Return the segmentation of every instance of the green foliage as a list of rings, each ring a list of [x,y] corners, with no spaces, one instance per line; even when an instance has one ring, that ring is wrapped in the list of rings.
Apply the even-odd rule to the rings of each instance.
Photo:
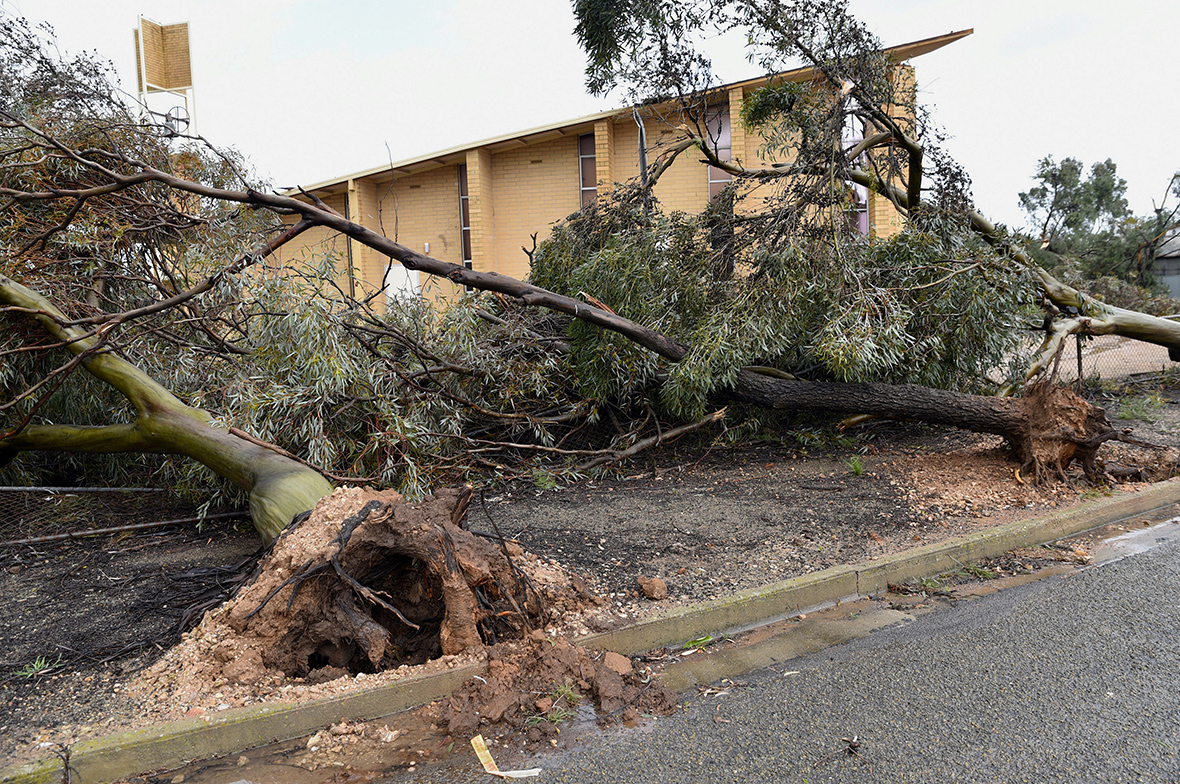
[[[741,366],[771,366],[806,378],[920,384],[950,389],[980,391],[990,369],[1003,365],[1018,347],[1012,321],[1031,312],[1033,289],[1011,264],[969,235],[929,233],[916,227],[885,241],[791,242],[776,248],[739,237],[737,275],[721,275],[702,218],[637,209],[625,196],[601,203],[558,228],[534,255],[532,282],[570,296],[586,294],[604,302],[622,316],[654,328],[689,347],[683,360],[671,364],[620,336],[574,322],[570,327],[571,359],[582,393],[593,398],[632,399],[645,394],[667,415],[680,420],[702,416],[711,398],[733,383]]]
[[[334,296],[312,296],[276,276],[253,291],[256,305],[270,315],[257,319],[252,334],[256,351],[223,390],[215,408],[225,412],[227,422],[341,474],[371,477],[379,484],[416,497],[445,477],[464,478],[471,465],[461,456],[474,445],[469,437],[552,445],[555,440],[544,412],[568,413],[582,404],[568,396],[568,383],[557,354],[536,345],[521,313],[501,312],[514,320],[499,325],[479,317],[480,309],[498,310],[495,298],[470,296],[443,310],[417,297],[393,302],[382,316],[360,308],[348,309]],[[334,269],[322,267],[307,273],[312,280],[332,280]]]
[[[1111,159],[1091,165],[1089,176],[1083,176],[1084,166],[1078,159],[1066,158],[1058,163],[1050,155],[1039,162],[1034,178],[1038,185],[1019,195],[1021,207],[1027,214],[1040,246],[1034,253],[1036,261],[1059,277],[1069,277],[1072,273],[1082,281],[1117,279],[1157,295],[1162,293],[1155,276],[1154,263],[1158,254],[1180,225],[1180,204],[1168,205],[1169,198],[1180,201],[1180,175],[1172,177],[1164,197],[1151,213],[1137,216],[1130,213],[1125,196],[1127,182],[1117,175],[1117,167]]]
[[[1126,398],[1120,401],[1117,418],[1123,420],[1139,420],[1147,422],[1155,422],[1158,418],[1157,414],[1165,405],[1164,399],[1158,394],[1150,394],[1146,396]]]

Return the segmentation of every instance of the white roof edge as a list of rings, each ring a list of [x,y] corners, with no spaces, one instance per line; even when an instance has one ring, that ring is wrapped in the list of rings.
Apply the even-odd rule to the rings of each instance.
[[[311,192],[420,163],[450,156],[473,149],[492,145],[628,113],[632,110],[631,105],[595,113],[572,119],[555,122],[520,131],[516,131],[477,141],[467,143],[370,168],[305,186],[286,189],[285,195],[295,195],[301,190]],[[919,56],[973,33],[973,28],[885,48],[885,51],[894,52],[913,48],[918,50],[911,56]],[[718,86],[714,89],[720,90],[753,84],[769,77],[761,76]],[[791,74],[809,70],[809,65],[782,73]],[[932,49],[921,49],[925,44],[933,44]]]
[[[630,107],[623,107],[599,112],[572,119],[555,122],[520,131],[516,131],[477,141],[466,143],[442,150],[428,153],[370,168],[303,187],[304,190],[311,191],[335,185],[435,159],[447,157],[462,152],[555,130],[611,117],[617,114],[630,111]],[[299,189],[289,189],[287,193],[296,192]]]

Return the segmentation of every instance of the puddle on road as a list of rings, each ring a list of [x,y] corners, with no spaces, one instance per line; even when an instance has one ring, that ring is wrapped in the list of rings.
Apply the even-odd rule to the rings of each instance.
[[[707,695],[709,686],[762,668],[774,666],[914,619],[960,600],[969,600],[1021,585],[1109,564],[1180,538],[1180,519],[1174,506],[1061,540],[1063,544],[1077,546],[1090,553],[1089,564],[1056,563],[1027,572],[945,586],[945,590],[884,595],[847,602],[799,617],[773,623],[716,642],[701,649],[666,649],[663,684],[692,700],[694,692]],[[468,738],[455,738],[411,718],[409,712],[366,723],[346,724],[339,733],[322,732],[323,742],[312,751],[307,738],[258,748],[222,759],[197,762],[180,769],[127,779],[128,784],[357,784],[376,781],[380,784],[445,782],[457,784],[491,781],[474,756]],[[609,742],[621,729],[599,727],[592,707],[583,704],[573,718],[562,725],[555,748],[546,748],[543,755],[488,742],[501,769],[560,764],[562,753],[588,743]]]
[[[1173,516],[1163,521],[1154,521],[1149,518],[1145,518],[1136,522],[1125,521],[1105,527],[1106,536],[1097,541],[1091,552],[1096,566],[1114,562],[1132,555],[1143,553],[1168,542],[1180,540],[1180,516]]]

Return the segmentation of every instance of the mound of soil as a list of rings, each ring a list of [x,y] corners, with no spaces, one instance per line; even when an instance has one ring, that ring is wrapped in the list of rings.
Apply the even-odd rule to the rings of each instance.
[[[601,722],[621,721],[633,725],[641,715],[665,714],[676,706],[676,695],[652,679],[650,670],[637,671],[629,658],[610,652],[591,652],[562,638],[551,638],[536,630],[526,641],[506,643],[490,648],[487,653],[488,678],[471,681],[445,701],[429,705],[420,712],[422,716],[435,722],[457,737],[468,737],[493,725],[524,733],[531,742],[538,742],[556,735],[561,722],[573,716],[581,706],[592,701]]]
[[[154,703],[202,705],[213,694],[245,704],[268,697],[307,698],[303,684],[317,685],[338,680],[351,686],[353,675],[405,670],[445,656],[452,667],[456,657],[480,654],[485,645],[504,639],[521,639],[539,627],[571,617],[597,606],[582,586],[514,543],[493,543],[462,528],[467,496],[461,489],[444,490],[414,504],[392,491],[378,492],[362,488],[341,488],[322,500],[308,517],[285,531],[258,565],[253,579],[232,599],[208,615],[139,679],[132,689]]]

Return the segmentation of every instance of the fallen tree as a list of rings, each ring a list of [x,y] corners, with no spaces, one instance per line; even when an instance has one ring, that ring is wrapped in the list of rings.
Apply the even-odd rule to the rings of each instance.
[[[236,634],[256,641],[252,652],[211,653],[294,675],[329,666],[353,671],[387,667],[407,651],[454,653],[546,621],[542,600],[512,564],[521,554],[480,541],[463,529],[461,497],[444,491],[416,505],[385,497],[342,516],[323,513],[287,528],[341,482],[190,405],[127,357],[147,340],[167,340],[187,362],[191,352],[232,362],[272,349],[251,339],[251,323],[291,315],[248,303],[244,291],[291,272],[262,269],[268,254],[311,227],[338,232],[411,269],[496,295],[500,310],[467,310],[478,322],[502,326],[521,311],[559,314],[513,331],[518,362],[551,362],[574,381],[558,397],[540,385],[522,409],[502,410],[442,377],[493,384],[496,373],[433,350],[417,335],[334,291],[331,274],[295,281],[358,351],[342,363],[362,379],[339,408],[364,410],[355,434],[386,463],[397,461],[409,427],[395,430],[396,409],[363,408],[390,396],[382,378],[396,378],[398,391],[459,409],[533,429],[590,418],[601,404],[651,410],[682,427],[593,455],[544,440],[493,446],[613,460],[720,417],[724,401],[773,412],[818,412],[912,419],[1000,435],[1011,444],[1022,470],[1036,478],[1061,477],[1074,460],[1097,479],[1097,452],[1105,441],[1121,438],[1097,406],[1041,380],[1020,397],[996,396],[984,376],[1015,348],[1038,300],[1077,301],[1076,328],[1147,333],[1136,315],[1104,310],[1042,277],[999,231],[970,208],[962,173],[926,142],[895,77],[896,68],[837,5],[825,28],[851,31],[823,52],[799,7],[734,3],[740,21],[757,25],[759,45],[808,57],[818,78],[755,97],[749,123],[790,153],[791,165],[748,168],[720,157],[709,134],[711,94],[694,57],[682,51],[645,78],[677,89],[653,106],[682,121],[683,133],[640,180],[576,214],[535,249],[530,282],[474,270],[416,252],[341,215],[314,197],[274,193],[255,186],[200,141],[180,155],[103,92],[103,80],[57,67],[11,21],[0,39],[11,99],[0,108],[0,172],[3,317],[14,326],[2,351],[11,360],[68,354],[66,362],[5,377],[0,461],[37,451],[174,453],[198,461],[249,493],[255,526],[266,541],[286,531],[258,577],[225,617]],[[735,176],[735,186],[700,216],[666,215],[651,194],[662,172],[691,149]],[[130,404],[130,421],[69,425],[45,421],[49,404],[79,368]],[[878,189],[909,217],[906,232],[886,242],[851,239],[845,214],[850,182]],[[685,4],[655,5],[657,13],[629,34],[658,41],[682,32]],[[847,146],[841,134],[850,117],[864,123],[863,139]],[[325,365],[341,357],[322,345],[307,356]],[[472,433],[447,432],[464,447],[485,448]],[[1150,335],[1170,346],[1178,338],[1156,324]],[[1075,326],[1051,313],[1050,336]],[[412,357],[416,370],[394,361],[392,344]],[[416,636],[430,621],[438,635]],[[775,192],[750,197],[770,182]],[[312,538],[310,549],[285,549]]]
[[[0,274],[0,298],[9,313],[15,310],[32,316],[89,374],[118,391],[132,406],[137,416],[132,423],[97,426],[29,423],[33,410],[23,417],[24,422],[0,436],[0,467],[25,450],[100,453],[142,452],[180,454],[198,461],[247,492],[253,523],[265,542],[272,539],[288,525],[294,516],[309,509],[332,488],[320,473],[267,447],[242,439],[215,425],[209,413],[186,404],[132,364],[105,349],[106,335],[114,323],[90,333],[70,324],[70,320],[43,296]]]

